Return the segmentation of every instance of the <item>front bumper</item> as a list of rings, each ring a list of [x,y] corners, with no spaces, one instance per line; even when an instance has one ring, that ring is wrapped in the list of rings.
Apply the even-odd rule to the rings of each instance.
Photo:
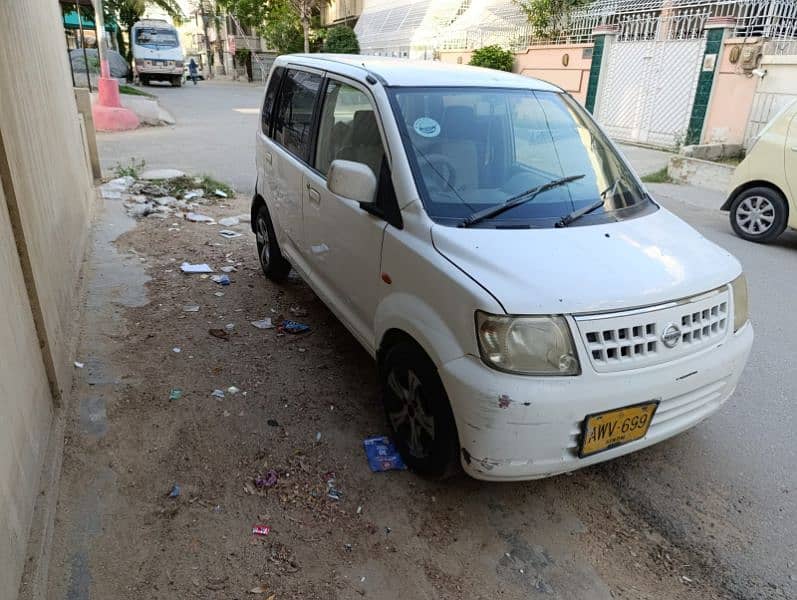
[[[136,73],[140,75],[178,75],[182,76],[185,70],[181,67],[150,66],[137,67],[136,68]]]
[[[650,367],[613,373],[597,373],[589,369],[577,377],[529,377],[501,373],[486,366],[479,357],[465,356],[445,364],[439,370],[451,403],[459,433],[463,468],[474,478],[488,480],[517,480],[542,478],[570,471],[617,457],[657,443],[693,427],[719,408],[733,393],[749,355],[754,335],[749,322],[736,333],[701,351],[678,360]],[[586,415],[652,400],[661,400],[645,438],[581,459],[577,456],[582,423]]]

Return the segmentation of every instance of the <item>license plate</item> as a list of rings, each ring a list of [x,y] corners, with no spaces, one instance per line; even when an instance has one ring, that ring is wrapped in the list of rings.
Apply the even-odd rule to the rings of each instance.
[[[584,421],[579,456],[583,458],[643,438],[647,432],[659,402],[656,400],[609,411],[588,415]]]

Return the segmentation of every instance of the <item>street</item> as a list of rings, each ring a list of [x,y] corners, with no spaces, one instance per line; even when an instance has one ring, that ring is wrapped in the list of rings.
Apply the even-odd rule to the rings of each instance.
[[[794,598],[797,594],[797,449],[791,438],[795,427],[797,321],[789,315],[797,290],[792,264],[797,253],[797,233],[788,233],[771,246],[754,245],[734,236],[720,206],[723,195],[685,186],[650,184],[653,198],[740,259],[747,275],[756,341],[739,389],[721,411],[688,433],[640,452],[568,475],[526,483],[490,484],[459,477],[447,482],[428,482],[406,472],[370,473],[361,448],[362,439],[385,431],[373,363],[308,287],[296,279],[279,289],[261,276],[248,224],[236,227],[244,236],[226,241],[202,224],[150,218],[135,222],[110,200],[99,219],[89,266],[88,306],[79,349],[87,363],[76,384],[80,401],[69,421],[51,582],[52,598],[242,598],[258,585],[281,598],[531,598]],[[201,82],[198,86],[150,88],[177,120],[176,126],[97,135],[106,176],[118,164],[144,159],[150,168],[179,168],[190,174],[208,174],[235,187],[239,197],[202,209],[213,218],[246,213],[254,184],[254,141],[262,89],[244,84]],[[280,314],[303,314],[313,333],[294,338],[252,328],[250,321]],[[182,261],[236,265],[232,285],[224,287],[177,272]],[[666,153],[622,147],[641,175],[666,165]],[[253,489],[246,484],[266,466],[281,477],[274,490]],[[209,336],[206,330],[236,324],[228,341]],[[253,523],[270,524],[273,533],[261,540],[250,535]],[[332,503],[326,496],[330,471],[343,496]],[[209,392],[230,386],[242,389],[218,401]],[[176,500],[165,497],[177,480],[184,491]],[[181,307],[194,302],[202,306],[199,314],[184,314]],[[173,387],[181,387],[185,397],[172,402],[168,398]]]

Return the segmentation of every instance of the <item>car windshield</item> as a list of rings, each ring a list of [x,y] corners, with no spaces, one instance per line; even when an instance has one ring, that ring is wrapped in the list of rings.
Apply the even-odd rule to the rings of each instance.
[[[452,226],[467,224],[468,218],[488,208],[501,205],[547,183],[568,177],[566,182],[550,186],[527,201],[488,218],[478,219],[478,227],[553,227],[567,215],[603,200],[603,205],[572,222],[577,225],[623,220],[656,209],[620,157],[584,110],[570,96],[561,93],[520,89],[422,87],[390,89],[391,101],[426,211],[435,222]]]
[[[136,31],[135,42],[137,45],[154,49],[165,49],[178,47],[179,43],[176,32],[168,29],[154,28],[141,28]]]

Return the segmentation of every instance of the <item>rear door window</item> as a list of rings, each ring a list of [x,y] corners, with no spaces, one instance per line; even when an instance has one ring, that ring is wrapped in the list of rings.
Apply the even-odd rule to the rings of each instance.
[[[308,161],[310,153],[310,146],[314,112],[321,85],[323,79],[321,75],[304,71],[289,69],[284,78],[275,115],[273,136],[274,140],[300,159]]]
[[[271,132],[271,120],[274,110],[274,105],[281,82],[285,72],[285,67],[277,67],[272,74],[269,83],[266,93],[262,109],[261,118],[261,127],[262,131],[266,136],[270,136]]]

